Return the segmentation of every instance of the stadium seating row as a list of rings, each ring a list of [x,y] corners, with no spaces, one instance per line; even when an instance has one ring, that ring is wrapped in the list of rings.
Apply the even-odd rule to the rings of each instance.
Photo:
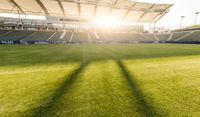
[[[200,31],[186,31],[182,32],[162,33],[153,34],[147,33],[116,33],[88,32],[63,32],[43,31],[39,31],[19,30],[0,30],[0,41],[2,42],[11,41],[15,41],[20,43],[21,41],[29,43],[30,42],[32,43],[37,42],[58,43],[138,43],[142,42],[146,43],[163,42],[200,42]]]

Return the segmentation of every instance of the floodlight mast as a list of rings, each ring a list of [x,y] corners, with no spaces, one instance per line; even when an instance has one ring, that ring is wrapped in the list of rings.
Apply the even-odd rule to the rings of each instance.
[[[196,12],[195,14],[195,18],[194,25],[196,25],[197,24],[198,16],[200,12]]]
[[[22,29],[23,29],[23,24],[20,12],[18,9],[18,14],[19,18],[18,16],[19,20],[19,28]]]
[[[181,16],[180,25],[180,29],[182,29],[182,26],[183,20],[185,17],[186,16]]]
[[[65,21],[65,16],[62,17],[63,30],[64,32],[66,28]]]

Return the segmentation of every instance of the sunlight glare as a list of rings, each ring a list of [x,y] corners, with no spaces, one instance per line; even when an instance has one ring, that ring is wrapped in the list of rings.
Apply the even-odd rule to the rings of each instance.
[[[122,22],[117,20],[113,18],[112,18],[108,17],[110,18],[100,19],[95,19],[91,20],[91,22],[93,25],[102,26],[108,26],[108,27],[112,26],[116,26],[121,24]]]

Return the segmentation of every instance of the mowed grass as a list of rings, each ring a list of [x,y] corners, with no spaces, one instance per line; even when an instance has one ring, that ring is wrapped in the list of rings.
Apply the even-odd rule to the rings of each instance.
[[[81,45],[0,45],[0,117],[80,117],[111,117],[173,117],[200,117],[200,45],[164,44],[123,44]]]

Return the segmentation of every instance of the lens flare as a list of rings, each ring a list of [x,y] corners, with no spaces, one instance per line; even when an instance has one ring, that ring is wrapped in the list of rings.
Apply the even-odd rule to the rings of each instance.
[[[116,26],[121,24],[122,22],[113,18],[106,18],[104,19],[95,19],[91,20],[91,23],[94,25],[101,26],[105,26],[103,27],[107,26],[109,27],[112,26]]]

